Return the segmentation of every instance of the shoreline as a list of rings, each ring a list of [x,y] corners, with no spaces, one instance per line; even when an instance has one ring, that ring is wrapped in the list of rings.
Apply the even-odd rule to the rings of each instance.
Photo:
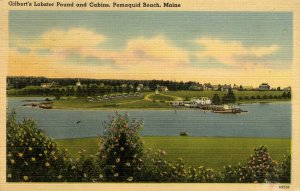
[[[194,110],[205,111],[210,111],[208,110],[203,110],[195,108],[179,107],[175,108],[171,107],[138,107],[134,108],[126,107],[98,107],[94,106],[90,107],[82,107],[56,106],[54,105],[52,109],[49,110],[69,110],[71,111],[80,109],[81,110],[102,111],[114,111],[119,110],[123,111],[130,110],[138,110],[136,111],[145,110],[151,110],[170,111],[170,110],[177,111],[175,110],[184,111]],[[254,100],[242,101],[238,101],[234,104],[238,106],[248,105],[257,104],[267,104],[286,103],[290,103],[293,101],[290,99],[283,100],[281,99],[267,99],[265,100]],[[23,101],[30,101],[30,98],[46,98],[48,97],[32,96],[7,96],[7,99],[11,98],[12,99],[26,99]],[[87,102],[81,102],[83,103],[81,104],[85,103]],[[145,100],[140,100],[143,101]],[[93,102],[96,103],[98,102]],[[37,108],[40,109],[42,108]]]
[[[151,135],[149,136],[141,136],[142,140],[144,138],[167,138],[165,139],[172,138],[182,138],[182,139],[186,138],[190,138],[201,139],[201,138],[208,139],[219,139],[217,138],[224,139],[289,139],[291,140],[293,138],[289,137],[235,137],[217,136],[178,136],[180,135],[176,136],[155,136]],[[68,138],[59,138],[57,139],[53,138],[51,139],[55,141],[59,140],[63,140],[67,141],[68,140],[85,139],[97,139],[102,137],[100,136],[94,136],[90,137],[86,137]]]

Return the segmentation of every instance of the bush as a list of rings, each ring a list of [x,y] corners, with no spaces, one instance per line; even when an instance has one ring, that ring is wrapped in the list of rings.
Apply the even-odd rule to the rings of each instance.
[[[209,169],[202,166],[201,166],[197,168],[189,167],[188,174],[187,178],[188,182],[192,182],[207,183],[212,183],[217,181],[217,178],[212,168]]]
[[[227,166],[224,167],[224,171],[220,173],[221,181],[222,182],[231,182],[254,183],[278,182],[279,178],[279,169],[278,164],[274,161],[273,161],[268,152],[266,147],[264,146],[260,146],[259,148],[255,148],[254,151],[254,155],[251,155],[247,164],[241,165],[241,164],[232,167],[231,165]]]
[[[121,115],[116,112],[116,115],[108,119],[110,120],[104,123],[105,133],[103,138],[103,142],[98,156],[99,160],[100,168],[104,170],[105,176],[106,181],[139,181],[139,175],[143,161],[142,159],[143,155],[143,144],[140,138],[139,133],[142,126],[142,123],[134,120],[130,122],[129,121],[128,115]]]
[[[245,177],[245,182],[256,182],[260,183],[265,182],[277,182],[279,174],[278,164],[274,161],[273,161],[266,147],[264,146],[260,146],[259,148],[255,148],[254,151],[254,155],[251,155],[249,161],[247,165],[248,173]]]
[[[104,173],[97,163],[96,157],[97,156],[93,155],[86,156],[85,150],[81,149],[78,153],[79,153],[79,157],[74,161],[74,160],[69,164],[68,173],[69,174],[68,179],[69,182],[100,182],[105,180],[104,177]]]
[[[176,162],[172,163],[173,162],[168,161],[164,158],[166,154],[165,151],[159,150],[158,151],[153,153],[151,149],[148,149],[144,156],[144,161],[145,161],[142,167],[142,170],[140,175],[142,180],[146,182],[186,182],[187,173],[185,169],[184,164],[181,158],[179,158]]]
[[[277,182],[286,183],[290,183],[291,181],[291,155],[287,155],[289,156],[284,156],[283,162],[282,160],[279,164],[280,173],[279,174],[279,181]]]
[[[55,142],[48,138],[42,130],[36,127],[36,123],[32,120],[28,119],[24,119],[24,121],[20,123],[17,123],[15,117],[17,113],[13,112],[8,116],[7,123],[7,181],[29,182],[47,182],[64,181],[63,173],[65,175],[66,167],[65,162],[67,159],[65,153],[59,151]]]

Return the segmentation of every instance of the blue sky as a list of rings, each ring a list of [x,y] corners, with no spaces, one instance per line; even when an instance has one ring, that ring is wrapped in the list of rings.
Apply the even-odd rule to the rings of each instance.
[[[111,73],[111,77],[130,78],[151,78],[179,80],[218,81],[209,74],[206,79],[204,71],[210,72],[214,69],[218,75],[224,73],[225,78],[232,75],[227,71],[243,73],[251,71],[258,77],[265,76],[265,81],[274,81],[276,77],[284,78],[288,76],[281,76],[280,71],[288,72],[292,65],[292,29],[292,14],[285,12],[184,12],[168,12],[138,11],[134,12],[122,11],[10,11],[9,20],[10,47],[18,56],[22,56],[26,59],[34,57],[40,57],[35,60],[36,64],[49,67],[48,75],[54,77],[50,70],[54,67],[68,68],[75,77],[81,76],[72,68],[88,66],[93,65],[94,70],[105,70]],[[77,41],[82,48],[70,48],[71,45],[60,39],[59,35],[54,40],[52,34],[60,34],[62,38]],[[60,44],[58,49],[42,41],[49,38]],[[234,78],[227,79],[231,83],[238,81],[248,81],[251,75],[242,80],[238,80],[243,76],[239,75]],[[50,58],[58,55],[53,53],[59,53],[60,59]],[[259,73],[259,71],[267,72],[269,77]],[[101,78],[103,75],[90,74],[94,77]],[[98,38],[97,43],[93,44],[93,38]],[[204,77],[197,77],[196,70]],[[148,72],[142,72],[143,66]],[[11,70],[13,75],[19,72]],[[120,75],[120,70],[124,70],[124,74]],[[16,58],[11,65],[18,62]],[[65,76],[61,72],[58,77]],[[88,39],[81,43],[82,38]],[[158,68],[164,72],[157,72]],[[39,71],[33,71],[38,75]],[[42,58],[46,59],[44,64]]]

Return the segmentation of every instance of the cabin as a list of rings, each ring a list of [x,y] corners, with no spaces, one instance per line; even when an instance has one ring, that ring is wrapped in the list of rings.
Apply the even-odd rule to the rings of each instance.
[[[283,89],[283,91],[291,92],[289,91],[291,91],[291,87],[289,86]]]
[[[214,91],[216,91],[220,90],[220,85],[212,85]]]
[[[208,91],[209,91],[213,90],[213,86],[209,83],[205,83],[203,86],[203,90]]]
[[[159,90],[162,91],[168,91],[168,87],[166,86],[159,86]]]
[[[270,90],[270,85],[267,84],[269,83],[262,83],[261,86],[260,84],[258,89],[262,91]]]
[[[221,91],[225,91],[228,92],[229,90],[230,88],[231,90],[231,85],[228,85],[226,84],[221,86]]]
[[[142,91],[144,86],[143,84],[138,84],[136,88],[136,91]]]
[[[52,83],[41,83],[41,85],[39,85],[43,88],[55,88],[59,87],[59,84],[55,82],[50,82]]]

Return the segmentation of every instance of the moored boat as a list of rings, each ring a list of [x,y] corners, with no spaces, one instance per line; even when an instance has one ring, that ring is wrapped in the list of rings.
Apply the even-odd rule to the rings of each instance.
[[[247,112],[248,111],[244,111],[239,108],[234,107],[236,106],[230,105],[223,105],[223,107],[212,111],[212,112],[217,113],[221,113],[228,114],[226,113],[234,114],[243,112]]]
[[[52,105],[50,104],[40,104],[39,107],[45,109],[52,109]]]

